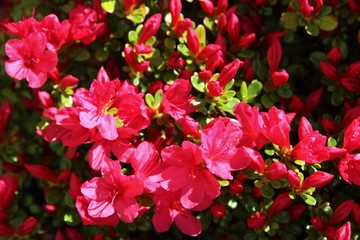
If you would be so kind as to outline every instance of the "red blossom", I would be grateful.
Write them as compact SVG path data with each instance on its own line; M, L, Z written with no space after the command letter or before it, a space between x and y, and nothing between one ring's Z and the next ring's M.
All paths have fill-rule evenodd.
M267 216L270 217L285 209L291 205L293 201L290 197L288 192L284 192L284 193L279 194L275 199L271 206L270 207L267 211Z
M267 224L266 217L265 215L258 212L250 216L247 220L248 227L251 229L260 229L264 227Z
M301 187L303 189L307 189L311 187L316 188L320 188L328 184L334 177L335 176L326 172L321 171L317 171L309 176L302 182Z
M30 34L26 39L22 40L14 39L10 40L6 43L5 48L6 53L9 58L5 64L5 69L8 75L17 80L21 80L25 78L28 82L31 88L38 88L42 86L45 82L47 77L47 73L57 66L58 59L56 53L46 48L47 43L45 37L39 33L35 32Z
M146 44L147 41L154 35L155 35L158 30L159 29L162 17L162 15L160 14L154 14L146 20L142 29L142 31L137 43L138 44Z
M201 135L202 149L201 147L203 157L207 167L210 172L224 179L232 179L231 171L240 170L246 168L250 163L252 159L248 158L238 159L239 153L238 146L242 137L242 133L241 128L239 123L231 120L227 118L218 118L212 122L202 130Z
M355 184L356 185L360 186L360 154L346 154L341 160L338 166L338 169L342 177L346 182Z
M115 213L121 220L127 223L133 222L139 213L140 207L135 198L143 193L143 185L140 179L135 176L126 176L121 173L121 167L118 161L107 160L102 168L103 178L96 177L82 184L81 189L82 194L91 201L86 209L90 217L95 218L106 218L111 216Z
M104 33L106 26L104 23L98 23L97 15L96 11L87 5L83 5L79 4L78 6L70 11L69 16L70 27L69 32L69 36L67 41L70 42L78 40L85 44L89 44L95 41L96 37Z
M205 168L201 155L201 148L198 146L188 141L184 141L181 147L172 145L172 146L164 148L161 154L163 161L170 166L164 170L161 175L162 179L161 185L165 190L172 191L180 191L180 201L183 206L188 209L193 208L219 196L220 192L220 184L212 174Z
M154 202L156 206L154 214L152 218L152 222L157 232L164 232L168 231L172 223L174 222L181 232L191 236L196 236L200 234L202 229L201 222L196 218L192 214L190 210L184 207L179 199L182 196L177 192L172 192L166 191L160 188L155 193L154 198Z

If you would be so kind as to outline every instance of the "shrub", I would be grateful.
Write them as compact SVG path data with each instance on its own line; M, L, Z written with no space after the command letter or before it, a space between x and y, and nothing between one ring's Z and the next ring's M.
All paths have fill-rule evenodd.
M191 236L203 239L358 239L360 219L359 191L360 179L360 100L359 22L360 4L354 0L238 0L164 1L144 0L58 0L30 1L5 1L2 5L2 24L0 40L3 44L0 89L0 158L1 162L0 189L0 239L182 239Z

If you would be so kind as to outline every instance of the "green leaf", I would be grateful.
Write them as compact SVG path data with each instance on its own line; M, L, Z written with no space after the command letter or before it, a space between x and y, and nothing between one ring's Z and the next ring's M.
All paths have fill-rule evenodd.
M278 222L281 223L286 223L290 221L290 215L289 213L284 211L280 211L277 215L278 218Z
M313 22L308 23L305 27L305 29L309 35L314 36L318 36L319 34L319 27Z
M204 26L200 24L200 26L199 24L195 30L198 35L199 39L200 47L200 49L204 48L206 45L206 30Z
M344 100L344 94L339 91L334 91L331 96L331 101L332 105L336 106L340 106Z
M90 54L85 48L81 47L72 47L68 52L69 56L73 58L75 61L79 61L79 62L83 61L87 61L90 57Z
M327 146L334 146L334 148L337 144L337 142L335 138L331 137L329 137L327 141Z
M224 187L229 186L229 181L225 180L220 180L218 181L221 187Z
M101 6L103 9L104 10L109 13L113 13L115 9L116 1L117 0L101 0Z
M306 204L313 206L316 204L316 199L310 195L303 193L299 195L301 196L300 197L304 200Z
M286 12L282 14L281 19L281 20L283 24L286 29L291 29L295 30L297 28L298 24L298 17L296 13L294 12Z
M163 97L162 96L162 92L163 91L159 90L155 93L154 99L154 103L155 103L154 107L157 108L161 105Z
M193 75L191 78L191 80L192 86L200 92L204 92L205 90L205 83L201 81L197 75Z
M258 96L261 91L263 86L261 82L255 79L255 80L252 81L248 87L248 93L247 102L251 102L252 100Z
M320 11L319 14L320 15L328 15L332 12L332 8L329 6L323 6Z
M242 100L240 101L247 102L248 96L248 89L247 85L245 81L243 81L241 82L240 91L238 93L238 97Z
M166 38L164 42L165 47L171 50L175 49L176 45L176 40L173 38Z
M264 94L263 96L262 94L261 101L261 102L264 107L268 109L272 107L274 105L274 101L270 98L269 94Z
M190 56L189 50L187 46L184 44L178 44L177 48L180 53L184 56Z
M333 31L338 25L338 21L336 17L331 15L324 15L326 16L321 16L318 18L320 21L319 27L321 30L328 31Z
M266 198L271 198L273 197L275 193L273 188L272 187L268 185L265 185L261 187L260 190L261 195Z
M133 31L129 31L128 35L128 39L130 43L135 44L138 42L138 35L136 31L132 30Z
M51 188L47 193L45 198L46 202L50 204L53 204L57 203L60 199L62 195L60 189L56 188Z
M95 57L97 61L102 62L106 61L109 57L110 53L108 49L104 48L99 48L101 49L97 49L95 53Z
M325 53L316 51L310 54L310 58L309 56L311 62L315 65L319 67L320 65L320 61L327 61L327 55Z
M148 93L145 95L145 101L148 106L153 109L154 109L154 106L155 100L152 94Z

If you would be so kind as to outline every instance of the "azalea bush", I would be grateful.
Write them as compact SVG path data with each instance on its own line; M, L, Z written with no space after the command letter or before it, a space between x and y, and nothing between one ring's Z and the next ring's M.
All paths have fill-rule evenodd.
M3 1L1 6L0 131L0 239L184 239L195 237L202 239L277 239L338 240L359 239L360 233L360 30L360 3L355 0L186 0L92 0L28 0L24 1Z

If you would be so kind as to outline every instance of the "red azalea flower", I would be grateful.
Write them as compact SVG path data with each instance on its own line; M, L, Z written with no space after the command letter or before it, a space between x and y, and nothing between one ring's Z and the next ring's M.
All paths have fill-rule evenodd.
M233 179L231 172L236 170L240 170L245 168L250 164L251 160L248 158L238 158L239 154L238 149L239 144L242 137L241 125L237 122L231 120L227 118L217 118L210 123L211 125L207 126L203 129L201 133L202 151L202 155L208 169L212 173L224 179Z
M184 207L179 199L181 195L178 191L172 192L166 191L160 188L154 193L154 202L156 206L154 216L153 214L152 222L157 232L167 232L174 221L176 225L182 233L192 236L196 236L200 234L202 229L201 222L194 216L192 214L190 210Z
M121 173L121 167L118 161L106 160L102 168L103 178L96 177L82 184L81 189L82 194L87 198L91 200L87 208L87 211L90 216L94 218L106 218L116 213L121 220L127 223L132 223L139 213L140 207L135 198L143 193L143 186L141 180L134 176L126 176Z
M42 86L45 82L47 77L48 72L55 68L58 61L57 54L54 52L46 49L47 42L43 34L35 32L30 34L26 39L22 40L13 39L8 41L5 46L6 53L9 58L5 64L5 68L8 75L18 80L26 78L31 88L38 88Z
M201 148L198 146L188 141L184 141L181 147L173 145L164 149L161 154L163 161L169 164L169 167L164 170L161 175L162 179L161 185L165 190L172 191L180 191L180 203L186 208L190 209L203 204L208 201L217 197L220 193L220 184L216 179L206 168L201 156Z
M156 150L153 144L145 141L138 145L131 156L128 160L131 164L131 165L134 170L134 175L141 179L143 183L145 189L150 192L154 192L160 186L161 176L161 172L165 171L166 163L160 162L159 158L159 154Z
M104 33L106 26L104 23L97 23L98 21L97 16L97 12L88 5L83 5L79 4L76 8L72 9L69 14L69 19L70 25L68 42L70 42L78 40L85 44L89 44L95 41L96 37Z

